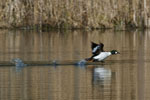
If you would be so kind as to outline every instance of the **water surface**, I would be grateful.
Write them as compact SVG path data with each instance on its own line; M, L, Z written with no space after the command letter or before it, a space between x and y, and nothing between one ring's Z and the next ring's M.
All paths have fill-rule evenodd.
M91 56L90 41L98 42L100 41L104 43L104 50L107 51L114 49L118 50L122 54L109 57L105 62L99 65L77 66L72 65L46 66L28 66L24 67L6 66L0 66L0 100L150 100L149 92L150 94L150 66L150 47L149 43L150 39L150 31L123 31L115 32L111 30L105 31L64 31L66 32L58 31L47 32L21 31L16 31L0 30L0 62L10 61L14 58L19 58L25 61L77 61Z

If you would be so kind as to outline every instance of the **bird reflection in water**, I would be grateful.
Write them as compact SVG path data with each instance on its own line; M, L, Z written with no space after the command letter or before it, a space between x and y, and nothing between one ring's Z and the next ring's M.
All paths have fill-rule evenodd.
M94 84L110 84L112 75L112 73L110 69L107 69L102 66L97 66L99 67L95 67L93 70L93 80Z

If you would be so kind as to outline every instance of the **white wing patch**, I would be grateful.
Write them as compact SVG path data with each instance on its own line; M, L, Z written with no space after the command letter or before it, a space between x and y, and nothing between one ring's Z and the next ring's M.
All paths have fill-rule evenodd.
M97 47L93 48L92 52L95 53L96 51L100 46L95 46Z

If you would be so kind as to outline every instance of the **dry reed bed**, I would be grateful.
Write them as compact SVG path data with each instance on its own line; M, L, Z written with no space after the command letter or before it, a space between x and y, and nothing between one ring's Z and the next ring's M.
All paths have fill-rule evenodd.
M150 2L146 0L0 0L0 27L3 28L25 28L79 28L108 28L123 29L137 27L149 27L150 25L149 10L149 6Z

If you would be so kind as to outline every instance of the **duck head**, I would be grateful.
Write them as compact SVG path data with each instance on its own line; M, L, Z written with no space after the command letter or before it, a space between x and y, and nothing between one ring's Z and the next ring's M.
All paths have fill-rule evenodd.
M121 54L116 50L112 50L111 53L112 55L119 54Z

